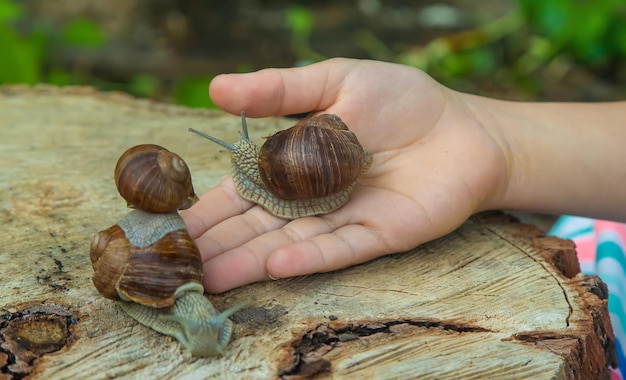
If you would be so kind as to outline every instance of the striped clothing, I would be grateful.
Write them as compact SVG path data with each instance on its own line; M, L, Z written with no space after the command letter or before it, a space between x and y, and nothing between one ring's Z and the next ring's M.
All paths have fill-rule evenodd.
M621 367L612 370L612 380L623 379L626 372L626 359L623 346L626 342L626 224L578 217L564 216L559 219L550 232L550 234L566 239L574 240L577 252L582 272L588 274L596 274L607 284L609 291L608 307L615 336L617 356Z

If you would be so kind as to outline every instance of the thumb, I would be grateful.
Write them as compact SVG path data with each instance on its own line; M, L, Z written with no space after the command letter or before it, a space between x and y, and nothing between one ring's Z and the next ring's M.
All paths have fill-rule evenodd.
M350 59L331 59L322 62L296 68L278 69L264 69L253 73L237 74L224 74L216 76L210 84L209 91L210 97L217 106L227 112L237 115L243 110L248 117L259 117L276 116L301 113L317 110L324 110L334 103L344 78L359 61Z

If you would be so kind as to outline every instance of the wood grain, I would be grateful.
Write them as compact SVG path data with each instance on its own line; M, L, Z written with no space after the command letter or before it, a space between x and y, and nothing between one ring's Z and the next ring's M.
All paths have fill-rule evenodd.
M537 228L520 224L502 214L477 215L452 234L405 253L398 253L340 271L251 285L219 295L208 296L220 311L241 301L251 301L250 306L234 315L234 338L222 359L191 359L184 356L178 342L143 327L125 315L116 304L99 296L91 282L92 271L88 256L89 241L96 232L118 221L127 211L114 186L111 174L118 156L129 146L142 143L160 144L182 156L190 166L197 192L203 193L227 173L229 156L219 148L187 132L188 126L207 131L226 141L238 140L239 118L214 111L201 111L137 100L119 93L103 94L88 88L72 88L0 86L0 219L3 226L0 256L0 378L28 376L50 379L165 378L306 378L460 378L469 379L500 378L591 379L606 376L607 365L615 363L613 337L606 305L606 290L597 278L580 275L572 243L544 236ZM288 119L270 118L248 122L253 140L293 124ZM21 338L25 326L52 326L47 333ZM65 339L47 342L51 332L67 331ZM43 342L53 348L41 351Z

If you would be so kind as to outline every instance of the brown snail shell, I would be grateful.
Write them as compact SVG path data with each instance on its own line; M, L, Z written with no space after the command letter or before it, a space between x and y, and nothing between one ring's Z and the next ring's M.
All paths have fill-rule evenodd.
M189 168L181 157L160 146L152 144L142 144L130 148L121 155L116 165L114 177L117 188L121 196L126 200L129 207L151 212L167 212L190 207L197 199L193 187Z
M176 299L175 292L180 286L192 282L202 285L202 261L198 248L187 232L184 224L177 212L155 214L134 210L109 229L101 231L93 238L90 248L90 257L94 271L93 282L96 288L104 297L115 300L132 301L145 306L161 308L174 305Z
M138 322L159 332L176 338L191 355L202 357L223 355L231 336L232 323L228 318L247 304L242 302L220 313L203 294L201 257L197 247L188 234L183 221L177 212L163 213L149 213L139 210L133 210L115 225L97 234L91 242L90 256L95 273L93 277L94 285L103 296L118 301L121 308Z
M370 150L362 147L357 138L337 115L325 114L305 118L290 128L268 137L260 150L249 140L245 118L242 112L242 139L234 144L230 144L195 130L190 130L222 146L231 151L231 171L236 188L242 197L260 205L275 216L290 219L332 212L345 204L359 177L372 165L372 154Z
M260 177L267 189L279 198L289 200L323 198L344 190L353 184L369 164L365 151L354 134L347 127L338 116L330 114L305 118L287 130L280 131L269 137L260 148L258 164Z

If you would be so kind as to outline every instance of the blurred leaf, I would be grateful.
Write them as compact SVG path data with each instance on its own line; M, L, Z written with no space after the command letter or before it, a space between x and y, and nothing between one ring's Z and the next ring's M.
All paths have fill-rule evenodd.
M312 15L310 11L306 8L301 6L289 6L286 11L286 22L287 26L292 32L295 37L302 38L307 38L311 33L313 29L314 24L314 20Z
M545 35L552 36L564 29L568 18L568 4L569 0L544 0L540 1L532 0L518 0L518 4L523 13L526 17L527 21Z
M626 22L621 22L619 23L615 23L612 26L611 40L611 44L617 53L622 57L626 57Z
M74 83L73 77L71 73L61 68L53 68L49 70L46 80L47 83L52 84L59 86L64 86L69 85Z
M593 64L605 62L621 52L620 43L613 44L621 39L612 34L616 32L620 33L620 25L626 24L626 3L622 0L597 0L593 1L551 0L518 0L519 8L525 16L529 26L548 39L555 48L552 50L559 50L569 53L578 60L587 63Z
M22 6L16 2L12 0L0 0L0 24L3 23L14 21L22 17L23 11Z
M158 78L153 75L147 74L139 74L133 76L130 81L129 86L129 91L133 94L138 96L147 97L151 97L155 95L158 90L160 86L160 82Z
M438 75L446 79L455 78L467 75L488 75L492 73L496 70L497 62L494 53L491 49L485 47L450 53L442 56L432 62L432 68Z
M396 59L397 62L403 64L415 67L421 70L426 71L430 69L431 62L430 57L428 50L420 47L415 47L415 48L408 50L405 52L400 54Z
M208 86L212 77L196 77L194 78L189 78L181 80L177 85L174 91L175 100L177 104L183 105L196 108L217 108L210 98L208 92Z
M0 83L21 83L34 84L38 82L40 78L40 56L38 46L27 39L23 38L11 29L3 25L0 25L0 49L3 53L0 62Z
M496 67L498 63L495 54L493 50L485 48L480 49L476 49L470 52L469 57L471 64L472 71L480 75L488 75L496 71Z
M546 38L535 36L530 36L526 41L527 48L525 52L521 54L513 66L515 71L520 75L528 75L539 67L543 66L553 58L555 53L553 44Z
M310 61L314 62L323 60L325 57L313 50L310 45L309 39L314 27L314 19L311 11L307 8L300 6L291 6L286 9L286 26L291 30L291 44L293 52L299 61Z
M253 71L258 68L255 67L255 66L248 62L242 62L238 64L235 70L235 72L240 73L245 73Z
M64 27L60 35L61 41L67 44L86 47L94 48L102 46L106 39L103 31L99 25L90 20L82 18L78 18L68 22Z
M389 60L394 58L394 52L390 50L388 46L377 36L369 30L365 29L361 29L354 35L353 39L356 45L360 47L363 50L367 52L368 56L373 59L380 60Z
M568 46L576 57L584 61L591 62L596 62L605 58L607 54L605 37L608 29L608 25L612 17L609 13L606 7L607 2L604 1L605 4L596 4L592 7L582 3L574 6L570 9L570 16L567 33L564 37Z

